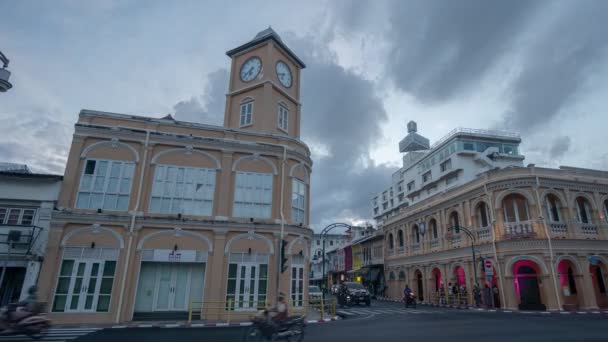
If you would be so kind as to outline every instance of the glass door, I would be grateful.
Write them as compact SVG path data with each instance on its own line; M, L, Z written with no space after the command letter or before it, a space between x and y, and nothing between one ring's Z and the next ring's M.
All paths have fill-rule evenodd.
M303 277L304 269L303 265L293 265L291 269L291 294L292 306L297 307L303 307Z
M250 266L246 264L238 264L237 267L236 288L235 293L235 298L233 306L236 310L241 310L249 308L246 306L249 296L249 283L248 278Z
M187 263L183 265L176 265L173 269L173 277L172 290L173 294L171 310L176 311L182 311L187 310L187 299L189 299L187 295L190 286L191 268Z
M68 293L66 312L70 312L79 311L82 305L81 301L84 290L85 277L87 269L87 261L80 261L76 260L76 265L73 269L70 285L70 289Z
M171 266L170 264L159 264L157 270L157 274L156 283L157 285L155 293L155 311L166 311L170 309L170 304L173 300L173 276Z
M98 261L89 262L88 266L87 279L85 283L84 294L84 298L85 298L83 311L95 311L99 292L99 287L101 283L99 279L101 275L102 269L102 263Z

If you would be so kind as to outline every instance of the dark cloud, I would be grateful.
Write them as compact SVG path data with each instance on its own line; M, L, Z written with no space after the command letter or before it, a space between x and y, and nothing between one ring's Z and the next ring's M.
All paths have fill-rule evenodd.
M391 28L387 36L390 42L391 48L387 60L386 72L399 88L414 95L421 101L430 102L448 100L466 90L476 86L478 82L500 57L510 50L513 41L525 26L526 20L538 2L520 0L500 2L494 1L460 0L462 1L392 1L390 21Z
M560 136L555 139L552 144L549 151L549 156L553 159L557 159L563 157L565 154L569 149L571 145L571 138L568 136Z
M229 74L226 69L219 69L207 75L207 85L205 88L205 93L201 96L193 96L188 100L180 101L174 106L176 120L216 125L223 125L225 102L225 95L227 91Z
M60 116L56 112L37 109L8 115L0 121L0 161L12 162L22 164L27 164L35 172L63 174L68 152L69 145L71 140L72 128L68 125L56 119Z
M606 22L608 22L608 1L582 1L574 3L555 14L556 19L551 23L549 33L538 38L526 52L519 76L512 85L512 109L504 115L504 123L507 127L530 133L555 118L567 106L573 102L585 83L601 65L605 65L608 45L608 36L606 32ZM570 112L567 116L574 115Z
M350 218L357 219L365 219L371 216L370 200L373 194L386 185L395 169L384 165L375 165L370 156L370 147L382 137L381 125L388 119L381 100L375 93L373 83L336 64L335 59L328 51L327 45L310 37L299 38L288 34L284 38L289 46L308 64L302 75L302 139L314 145L321 145L326 149L328 156L316 158L313 170L311 198L313 198L311 210L311 223L318 225L322 223Z

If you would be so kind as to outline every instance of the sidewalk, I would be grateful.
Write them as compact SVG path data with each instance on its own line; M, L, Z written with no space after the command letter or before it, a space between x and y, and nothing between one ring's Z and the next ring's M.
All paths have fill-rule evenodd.
M460 310L471 310L481 312L499 312L506 313L529 314L541 314L548 315L552 314L563 315L571 315L569 314L580 315L590 314L597 315L608 315L608 309L592 310L566 311L530 311L512 310L496 308L485 308L466 305L458 305L438 304L423 302L418 303L418 305L423 305L432 307L453 309ZM394 302L398 303L402 303L402 300L392 298L384 297L378 297L377 300L382 301Z

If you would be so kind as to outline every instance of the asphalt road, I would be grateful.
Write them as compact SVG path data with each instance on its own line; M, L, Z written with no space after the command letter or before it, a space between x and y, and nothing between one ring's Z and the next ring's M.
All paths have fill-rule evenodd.
M404 310L402 305L394 303L374 302L371 307L356 307L344 309L356 314L346 315L345 319L335 322L307 326L305 341L323 342L327 341L336 342L379 341L386 342L410 340L428 342L484 341L501 342L552 341L608 341L608 315L602 314L570 315L554 315L484 312L478 312L469 310L439 309L420 306L415 310ZM143 328L145 329L119 329L98 331L74 340L80 342L110 342L156 341L160 342L213 341L242 341L245 329L241 328L161 329Z

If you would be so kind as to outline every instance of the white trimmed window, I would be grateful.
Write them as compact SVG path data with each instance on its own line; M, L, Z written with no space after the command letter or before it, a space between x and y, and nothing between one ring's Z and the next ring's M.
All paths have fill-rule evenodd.
M185 167L163 165L156 165L155 174L150 206L150 212L168 214L178 214L210 216L212 215L215 186L216 172L214 169Z
M128 208L134 169L134 163L132 162L92 159L87 159L85 165L82 176L76 204L76 208L89 209L102 209L126 211Z
M292 221L296 223L305 223L306 209L306 187L305 183L297 179L293 178L292 181Z
M286 132L287 132L288 128L288 122L289 110L284 105L280 104L278 106L278 128Z
M241 104L240 109L240 125L241 127L249 125L253 124L252 123L252 122L253 100L245 103Z
M0 207L0 224L13 225L24 225L28 226L33 224L34 219L36 211L36 209L28 208L16 208Z
M234 201L233 216L238 217L270 218L272 205L272 188L273 174L245 172L237 172L236 177L236 181Z

